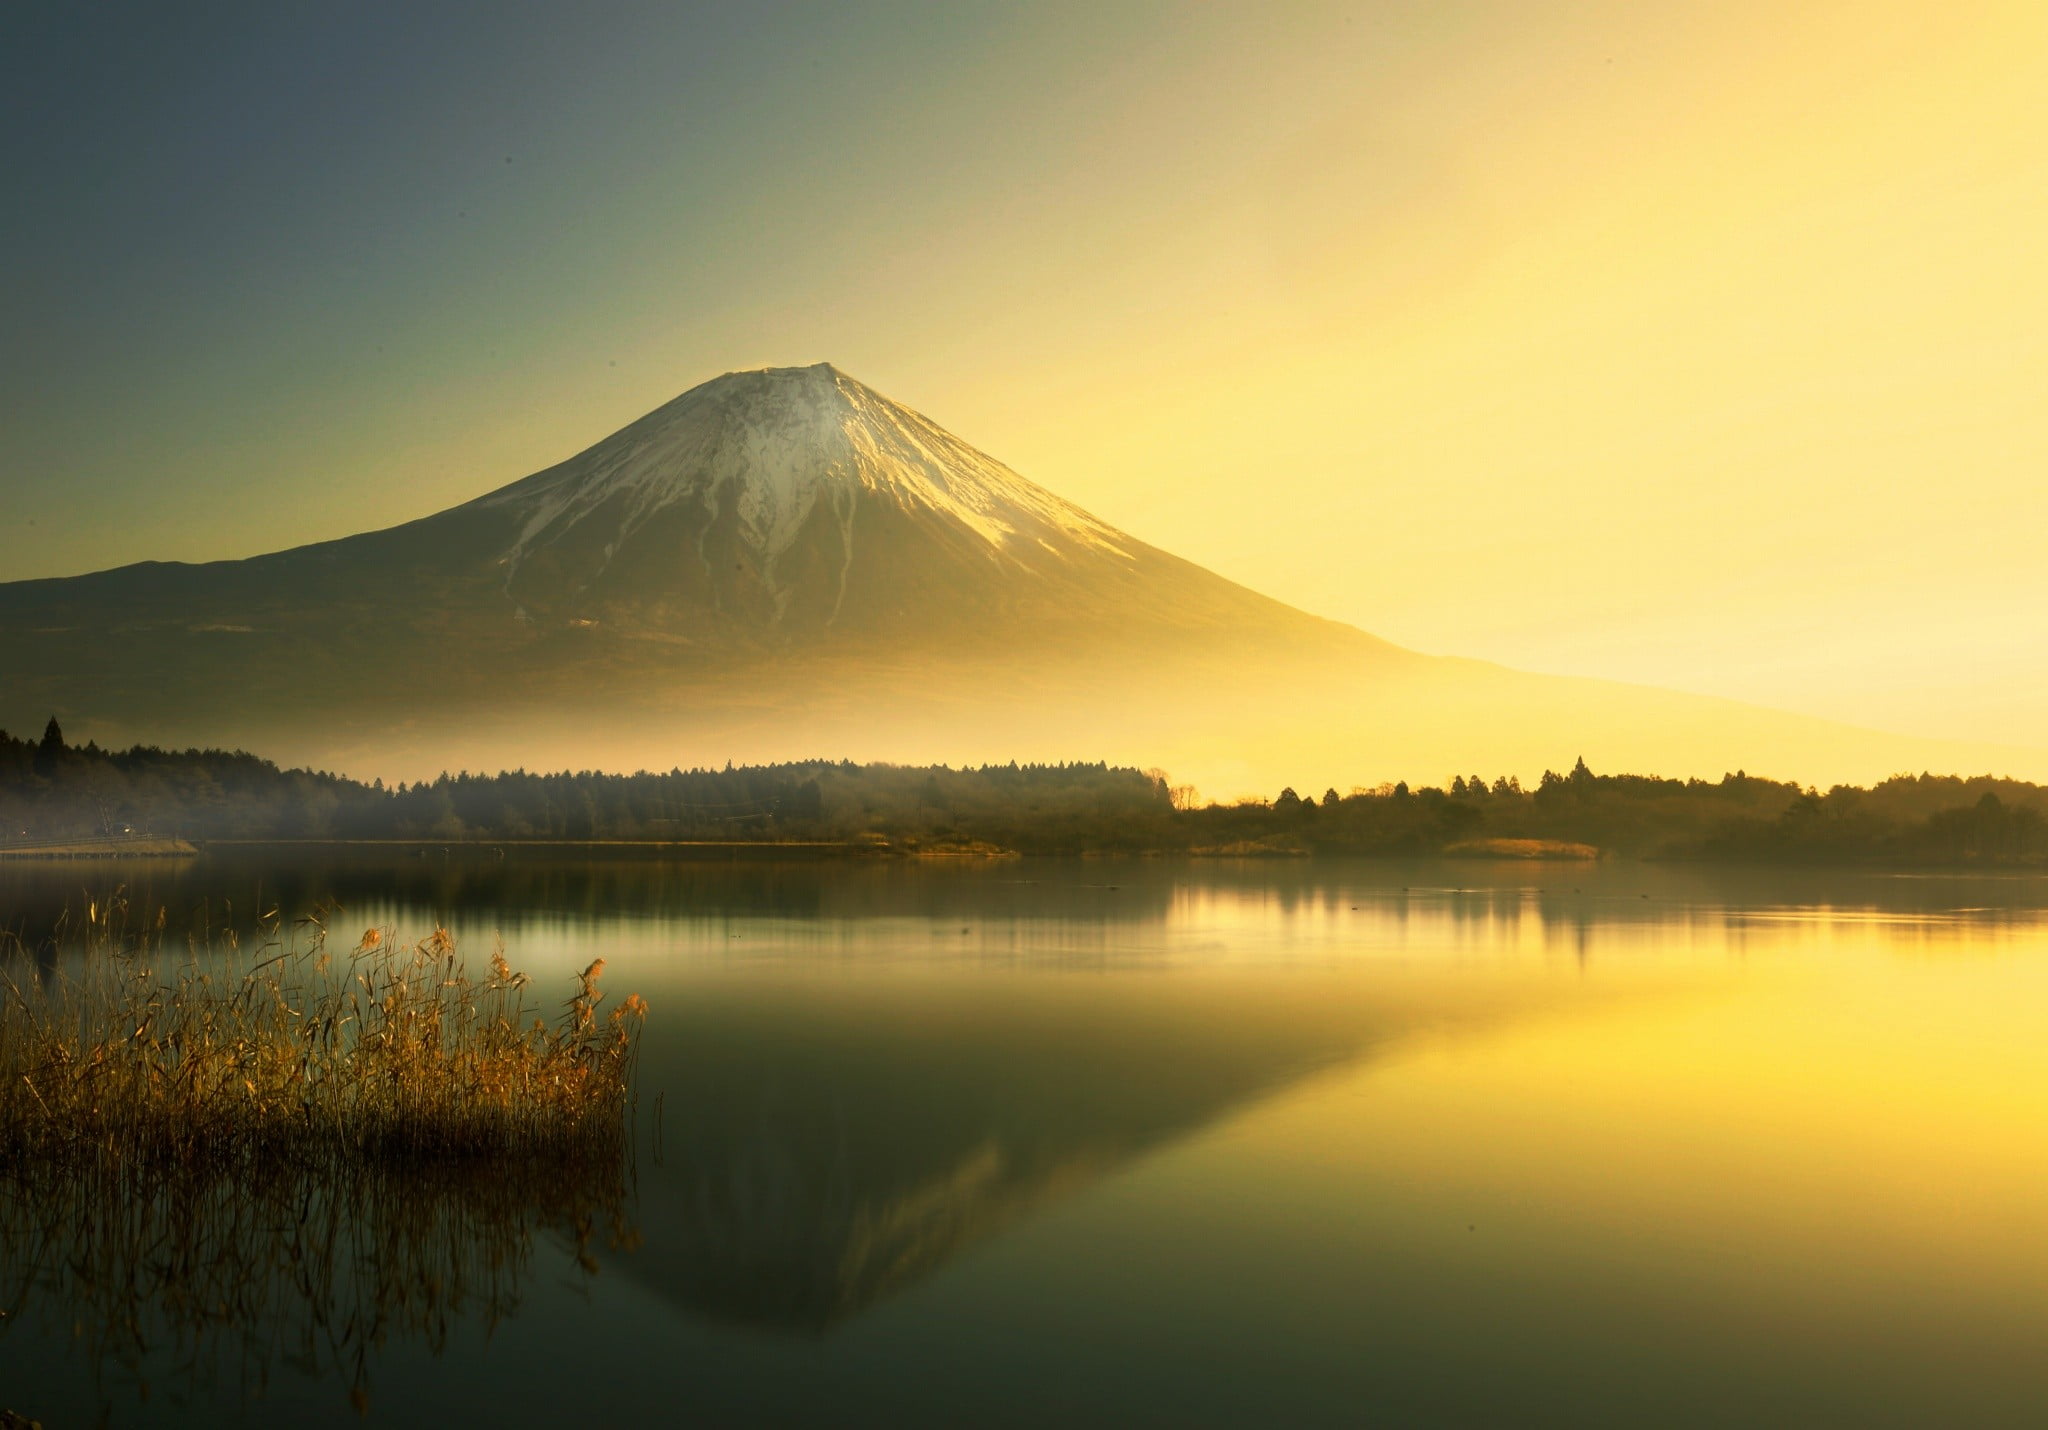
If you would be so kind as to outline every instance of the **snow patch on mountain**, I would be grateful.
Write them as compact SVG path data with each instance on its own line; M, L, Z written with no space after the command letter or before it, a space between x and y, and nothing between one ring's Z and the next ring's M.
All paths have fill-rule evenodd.
M843 532L849 565L857 497L882 496L911 513L954 522L1001 553L1024 547L1060 555L1075 546L1128 559L1122 534L827 364L731 373L700 385L569 461L480 499L477 506L514 507L525 519L507 562L507 585L527 554L602 515L607 560L656 514L679 504L696 504L710 521L729 508L772 586L774 562L791 547L822 500Z

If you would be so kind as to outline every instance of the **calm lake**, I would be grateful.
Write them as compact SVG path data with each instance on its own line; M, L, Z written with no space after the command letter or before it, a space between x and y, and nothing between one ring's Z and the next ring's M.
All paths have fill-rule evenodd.
M1126 861L675 863L432 850L209 857L161 866L0 865L0 922L32 929L68 898L126 896L225 923L332 903L336 943L391 925L415 938L444 923L479 964L497 937L553 1004L577 967L603 956L608 993L649 999L637 1156L623 1222L586 1228L441 1215L399 1264L372 1234L312 1279L289 1267L243 1298L212 1286L170 1307L186 1280L93 1251L47 1255L14 1221L0 1283L0 1403L51 1425L597 1423L976 1425L2043 1425L2048 1400L2048 879L1774 873L1656 866ZM318 1304L339 1288L384 1317L359 1338ZM66 1246L101 1234L68 1221L38 1234ZM369 1203L402 1220L404 1193Z

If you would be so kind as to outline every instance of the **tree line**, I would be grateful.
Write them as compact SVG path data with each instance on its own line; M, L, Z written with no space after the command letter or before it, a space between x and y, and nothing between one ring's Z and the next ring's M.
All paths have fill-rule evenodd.
M47 842L106 834L145 833L195 839L277 839L846 841L903 838L1087 846L1103 826L1136 825L1171 811L1165 788L1155 776L1102 763L1014 764L966 769L821 761L747 767L611 774L596 771L463 773L393 787L325 772L286 768L238 750L71 747L54 719L38 742L0 734L0 842Z
M1209 808L1198 815L1234 839L1296 844L1313 852L1431 854L1502 840L1532 840L1587 845L1606 853L1642 858L1756 860L1776 863L2025 865L2048 863L2048 788L2008 778L1899 774L1868 788L1841 784L1825 791L1737 771L1714 780L1595 774L1581 758L1568 772L1546 771L1532 790L1515 778L1455 777L1444 786L1410 789L1405 783L1324 795L1320 801L1285 790L1269 804Z
M992 846L1029 853L1126 852L1425 855L1485 851L1489 840L1559 841L1632 857L1826 863L2048 865L2048 788L2005 778L1901 775L1872 786L1818 789L1737 772L1713 780L1594 774L1583 761L1526 789L1516 777L1456 776L1441 786L1389 785L1203 804L1162 773L1090 762L943 767L822 761L628 774L593 772L458 774L397 786L278 765L241 751L70 746L54 719L39 741L0 735L0 843L41 842L128 832L212 839L813 841L919 847Z

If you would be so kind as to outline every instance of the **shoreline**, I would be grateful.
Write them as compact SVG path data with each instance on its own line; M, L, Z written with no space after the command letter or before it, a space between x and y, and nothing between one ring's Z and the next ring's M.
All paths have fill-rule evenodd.
M117 836L109 837L59 840L11 845L0 845L0 860L53 860L123 858L195 858L200 852L198 847L182 838L149 836Z
M728 861L981 863L1030 859L1181 861L1190 863L1342 861L1376 863L1434 859L1474 864L1573 866L1635 864L1680 867L1767 868L1784 871L1997 875L2026 878L2048 878L2048 863L1739 858L1728 855L1634 855L1569 841L1538 839L1467 840L1441 849L1394 852L1312 848L1301 844L1246 841L1220 846L1019 850L982 842L894 843L879 839L763 841L736 840L572 839L479 840L258 838L189 840L156 838L119 842L79 840L0 849L0 860L169 859L266 852L498 860L548 855L621 860Z

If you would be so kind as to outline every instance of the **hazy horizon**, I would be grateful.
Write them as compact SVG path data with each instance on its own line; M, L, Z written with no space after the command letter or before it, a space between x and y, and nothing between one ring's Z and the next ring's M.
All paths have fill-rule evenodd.
M2022 4L1667 7L1489 3L1374 7L960 10L941 22L892 8L615 6L593 25L544 8L364 7L339 17L9 14L10 161L42 196L2 237L18 317L0 343L9 414L0 441L0 564L15 579L150 561L235 558L415 519L550 465L720 370L832 360L1125 531L1278 599L1414 649L1716 695L1907 734L2028 747L2048 724L2048 596L2033 573L2048 425L2037 404L2048 293L2031 252L2048 152L2039 105L2048 17Z
M70 580L0 584L0 661L22 675L0 698L0 719L33 729L47 706L101 745L242 747L287 764L411 781L454 769L660 769L832 758L905 764L1094 761L1151 769L1224 797L1269 795L1284 785L1439 785L1460 771L1527 780L1583 756L1603 770L1711 780L1746 769L1827 788L1921 770L2048 779L2048 749L1919 740L1733 702L1417 654L1289 607L1122 533L830 363L729 373L695 388L559 465L405 526L225 564L137 566Z

